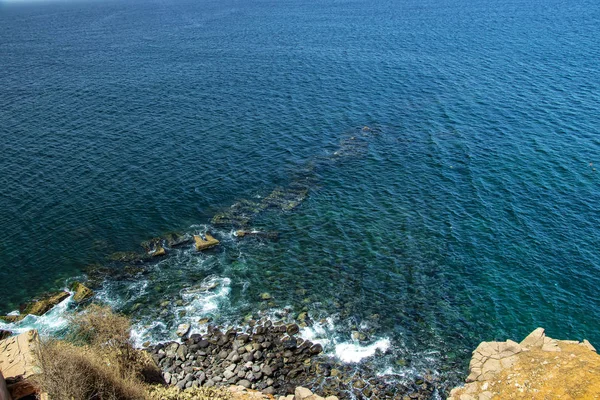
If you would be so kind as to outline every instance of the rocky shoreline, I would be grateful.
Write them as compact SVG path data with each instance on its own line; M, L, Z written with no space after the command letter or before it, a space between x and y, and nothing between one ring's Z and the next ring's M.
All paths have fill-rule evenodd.
M397 383L391 384L368 369L342 363L322 354L322 345L298 337L299 328L298 324L274 324L270 321L252 322L245 328L223 330L210 326L205 335L193 334L188 336L189 326L181 327L182 340L150 346L146 349L162 371L165 382L182 390L190 388L238 385L250 389L261 391L265 394L282 396L293 395L298 386L306 387L325 396L333 396L343 399L349 398L392 399L431 399L436 391L433 377L418 379L408 385Z

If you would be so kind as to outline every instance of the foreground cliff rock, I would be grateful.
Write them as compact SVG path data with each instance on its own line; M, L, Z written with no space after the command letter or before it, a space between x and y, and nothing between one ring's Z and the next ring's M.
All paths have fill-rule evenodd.
M531 399L587 399L600 398L600 357L592 345L586 340L582 342L566 340L556 340L546 336L543 328L537 328L520 343L509 340L505 342L482 342L473 353L466 385L452 390L448 400Z
M40 372L36 365L36 351L39 345L39 339L37 331L32 330L16 336L5 339L0 342L0 372L3 376L6 382L6 387L13 400L17 400L30 395L37 393L37 388L30 378Z

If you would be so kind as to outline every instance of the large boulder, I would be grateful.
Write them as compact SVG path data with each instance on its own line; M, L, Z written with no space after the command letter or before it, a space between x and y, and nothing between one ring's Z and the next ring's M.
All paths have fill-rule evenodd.
M194 235L195 246L197 251L201 251L215 246L219 244L219 240L216 239L208 232L204 234L204 239L199 235Z
M70 290L74 292L73 301L77 303L81 303L87 300L93 296L94 292L83 284L79 282L75 282L70 286Z
M3 340L11 336L12 334L12 332L11 331L3 330L0 329L0 340Z

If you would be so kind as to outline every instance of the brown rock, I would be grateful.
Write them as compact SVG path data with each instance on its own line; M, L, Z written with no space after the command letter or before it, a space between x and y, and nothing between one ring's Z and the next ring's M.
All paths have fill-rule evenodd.
M80 303L88 299L94 295L93 291L81 283L79 282L73 282L75 283L71 284L70 288L74 293L73 297L73 301L77 303Z
M208 233L204 234L205 238L204 240L200 235L194 235L194 239L196 248L197 251L201 251L215 246L219 244L220 242Z
M477 400L502 399L530 399L539 400L553 398L578 399L600 398L600 356L594 351L592 346L574 341L552 339L546 336L543 329L538 328L519 344L512 341L502 342L485 342L480 344L474 352L470 365L470 374L465 385L451 391L449 400L460 400L473 399Z
M165 250L162 246L158 246L151 254L153 258L154 257L162 256L166 255L166 251Z
M20 307L20 311L22 315L32 314L33 315L40 316L44 314L58 304L64 300L69 297L69 293L65 291L55 292L49 293L45 295L38 300L27 303Z
M9 315L5 316L0 316L0 321L3 321L7 323L13 323L21 321L27 315Z
M304 400L308 398L314 394L308 389L300 386L296 388L294 394L294 400Z
M529 349L535 347L540 347L544 344L545 332L544 328L537 328L524 339L520 344L522 348Z
M0 370L8 383L7 388L14 400L36 393L36 387L27 379L39 372L36 362L35 356L39 342L37 331L32 330L16 336L0 341Z

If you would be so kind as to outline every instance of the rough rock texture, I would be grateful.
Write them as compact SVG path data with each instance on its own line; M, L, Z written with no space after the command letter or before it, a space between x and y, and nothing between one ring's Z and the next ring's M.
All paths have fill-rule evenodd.
M73 297L73 301L77 303L81 303L93 296L93 291L81 283L79 282L73 282L75 283L71 284L70 288L74 293Z
M0 341L0 371L3 375L7 385L8 390L11 395L13 400L17 400L24 397L35 393L36 389L27 379L39 372L35 366L35 355L36 349L39 344L39 339L37 331L32 330L16 336Z
M32 314L37 316L41 316L47 312L55 306L64 300L69 297L69 293L65 291L49 293L43 296L39 300L35 300L27 303L20 307L20 313L23 315Z
M51 310L55 306L70 296L69 292L63 291L59 292L54 292L48 293L37 299L21 305L20 310L20 315L16 315L0 316L0 321L11 323L19 322L29 314L40 316Z
M204 233L205 239L204 239L199 235L194 235L194 239L196 248L197 251L201 251L215 246L219 244L220 242L208 233Z
M586 339L582 342L553 339L545 335L543 328L537 328L520 343L509 340L505 342L482 342L473 353L470 365L470 373L466 380L467 385L451 390L449 400L528 399L549 399L553 398L574 399L600 398L600 356Z

